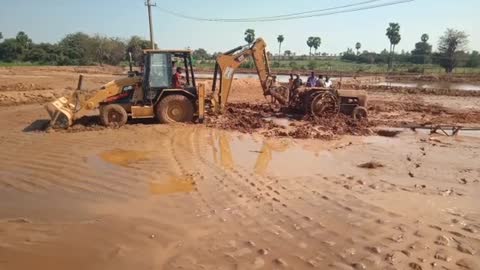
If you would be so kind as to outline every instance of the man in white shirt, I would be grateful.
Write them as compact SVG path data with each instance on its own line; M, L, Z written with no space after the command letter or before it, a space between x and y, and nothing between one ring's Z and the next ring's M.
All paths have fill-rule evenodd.
M332 87L333 83L328 76L326 76L325 83L325 87L328 88Z

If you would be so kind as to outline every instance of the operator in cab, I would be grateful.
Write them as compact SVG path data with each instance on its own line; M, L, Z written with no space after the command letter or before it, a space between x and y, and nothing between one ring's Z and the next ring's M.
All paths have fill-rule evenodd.
M185 84L185 77L182 75L183 69L182 67L177 67L176 70L175 74L173 76L172 80L173 88L178 89L184 88Z

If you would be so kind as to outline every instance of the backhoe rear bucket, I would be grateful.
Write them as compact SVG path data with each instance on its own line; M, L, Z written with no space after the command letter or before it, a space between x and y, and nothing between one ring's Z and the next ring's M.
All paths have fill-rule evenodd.
M44 106L45 107L50 116L51 120L49 126L53 128L66 128L70 127L73 123L74 114L74 110L75 106L69 102L67 98L62 97Z

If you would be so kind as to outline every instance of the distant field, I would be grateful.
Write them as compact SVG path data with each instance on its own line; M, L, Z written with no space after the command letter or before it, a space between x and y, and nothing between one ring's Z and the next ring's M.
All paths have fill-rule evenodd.
M327 59L321 59L307 60L303 59L295 60L272 60L270 63L272 70L288 72L293 71L307 71L312 70L329 72L366 73L388 73L388 69L386 64L362 64L340 60L340 59L329 58ZM405 63L400 63L395 65L393 72L401 73L424 74L444 74L445 70L438 65L425 65ZM196 60L194 67L202 69L213 69L215 64L215 60ZM0 67L25 66L46 66L37 63L23 62L0 62ZM467 68L461 67L454 70L454 74L480 74L480 68ZM241 67L246 68L254 68L253 61L243 63ZM119 66L128 66L128 63L122 62Z
M4 67L17 66L44 66L37 63L23 62L0 62L0 67Z
M355 73L353 72L370 73L388 73L388 68L387 64L362 64L334 59L316 59L314 60L272 60L270 64L273 70L278 71L292 71L290 70L301 71L316 70L336 72L348 72ZM408 64L401 63L403 64L396 64L394 68L393 72L408 73L415 73L438 74L445 73L444 69L438 65L423 65L406 63ZM464 68L463 67L455 69L454 73L461 74L480 73L480 68ZM203 68L214 68L214 60L208 60L206 61L197 61L196 67ZM247 62L241 66L247 68L254 68L253 62Z

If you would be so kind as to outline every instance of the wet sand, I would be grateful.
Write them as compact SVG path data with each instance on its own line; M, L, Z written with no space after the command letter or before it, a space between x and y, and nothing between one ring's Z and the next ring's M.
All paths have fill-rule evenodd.
M247 134L207 128L199 125L154 125L132 124L118 130L106 129L70 133L60 132L23 131L37 120L48 118L40 104L0 108L0 269L285 269L480 269L480 138L467 136L450 137L405 131L393 138L374 136L342 136L331 141L266 138L257 134ZM375 162L383 165L370 168L361 164Z

